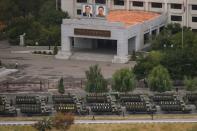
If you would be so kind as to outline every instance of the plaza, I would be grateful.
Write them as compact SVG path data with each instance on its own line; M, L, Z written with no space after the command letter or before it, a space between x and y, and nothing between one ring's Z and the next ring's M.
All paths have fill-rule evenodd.
M110 62L106 62L86 61L80 61L72 60L64 61L56 59L52 56L35 55L31 53L13 53L19 51L19 52L24 51L31 51L35 49L31 48L22 47L14 46L10 46L7 41L1 41L0 44L0 58L2 62L3 63L7 65L18 63L19 63L19 72L15 75L11 75L10 78L15 79L21 79L26 77L28 78L30 77L35 78L52 79L59 80L60 76L79 78L84 78L85 76L85 71L88 70L89 66L97 63L98 64L102 67L102 71L104 74L105 78L110 78L113 73L118 69L120 69L124 67L127 67L134 66L135 63L123 64L111 64ZM0 79L2 80L6 80L7 78L8 77L4 77ZM43 49L47 49L49 47L40 47Z

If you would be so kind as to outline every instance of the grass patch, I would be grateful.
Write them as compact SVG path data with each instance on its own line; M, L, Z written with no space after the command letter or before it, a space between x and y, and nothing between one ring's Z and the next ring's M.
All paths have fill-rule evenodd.
M178 123L174 124L103 124L85 125L75 125L71 126L70 130L68 131L197 131L197 124L191 123L181 124L177 124Z
M89 124L84 124L72 125L70 129L67 131L197 131L197 124L193 123L187 123L183 124L183 123L170 124L164 123L166 124ZM30 126L0 126L0 131L35 131L37 130ZM53 129L50 131L61 131L59 130Z

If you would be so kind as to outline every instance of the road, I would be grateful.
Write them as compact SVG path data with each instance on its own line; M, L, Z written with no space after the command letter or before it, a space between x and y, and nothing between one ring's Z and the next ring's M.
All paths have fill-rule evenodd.
M135 124L142 123L146 124L159 123L197 123L197 119L157 119L155 120L75 120L74 124ZM12 126L19 125L17 126L28 125L32 125L36 123L38 121L0 121L0 126Z

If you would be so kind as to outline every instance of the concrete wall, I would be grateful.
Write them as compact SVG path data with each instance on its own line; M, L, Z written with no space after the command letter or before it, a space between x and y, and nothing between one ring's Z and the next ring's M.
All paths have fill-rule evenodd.
M68 12L69 16L71 17L75 16L75 10L76 12L75 7L75 1L77 0L61 0L61 7L62 11L67 12Z

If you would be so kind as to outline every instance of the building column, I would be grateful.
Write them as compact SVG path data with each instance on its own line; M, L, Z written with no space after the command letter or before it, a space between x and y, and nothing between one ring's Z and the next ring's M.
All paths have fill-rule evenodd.
M107 5L110 10L111 8L111 4L112 6L111 1L112 0L107 0Z
M145 6L145 11L149 11L149 2L147 1L144 2Z
M168 2L169 1L165 0L164 8L164 12L167 13L168 13Z
M126 0L126 10L130 10L130 1L128 0Z
M159 35L160 33L160 26L157 27L156 35Z
M128 39L124 38L126 39L123 38L121 38L117 40L117 54L112 61L112 63L127 63L129 61L128 52Z
M135 46L135 51L137 51L141 50L144 46L144 32L140 26L139 29L139 30L136 35Z
M67 36L64 36L60 38L62 39L61 42L61 49L55 57L58 59L70 59L71 55L72 55L71 50L71 48L72 44L71 46L72 42L71 44L71 38Z

